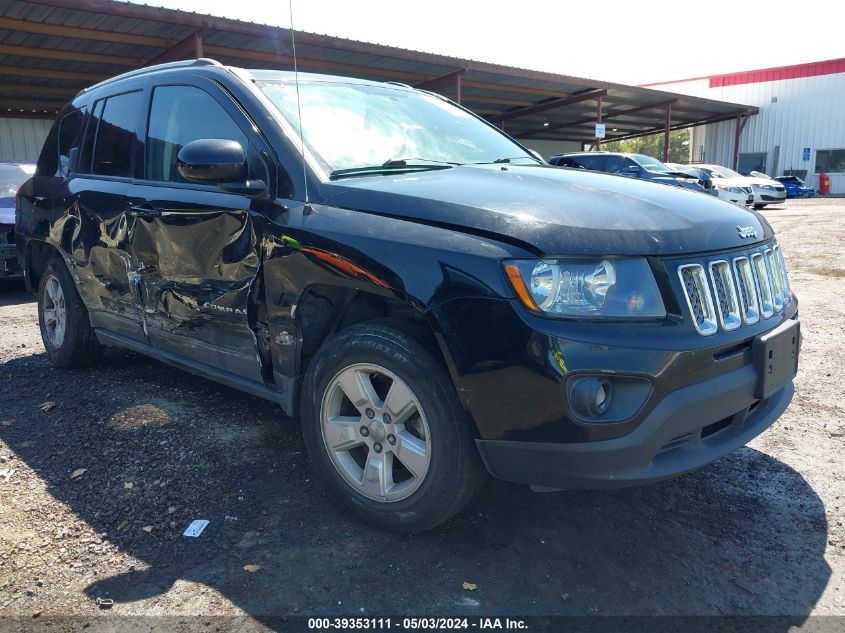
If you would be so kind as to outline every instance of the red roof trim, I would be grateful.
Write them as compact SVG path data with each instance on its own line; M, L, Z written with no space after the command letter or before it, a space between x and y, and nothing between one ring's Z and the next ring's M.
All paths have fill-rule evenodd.
M793 79L841 73L845 73L845 58L841 59L765 69L721 75L710 77L709 84L711 88L753 83L757 83Z
M693 77L685 79L642 84L642 87L649 87L709 79L709 88L752 83L757 83L841 73L845 73L845 58L839 59L763 69L718 75Z

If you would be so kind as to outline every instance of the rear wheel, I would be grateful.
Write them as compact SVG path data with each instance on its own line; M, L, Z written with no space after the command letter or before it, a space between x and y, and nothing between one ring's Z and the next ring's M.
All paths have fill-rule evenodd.
M52 363L59 367L65 368L90 366L99 361L102 349L90 324L87 311L77 291L72 278L64 263L54 256L47 263L39 283L38 296L38 312L41 335L45 348Z
M302 394L302 427L309 454L320 476L345 505L368 523L390 531L409 532L427 530L451 518L472 498L486 478L467 420L446 372L420 336L397 323L387 321L356 325L327 340L309 366Z

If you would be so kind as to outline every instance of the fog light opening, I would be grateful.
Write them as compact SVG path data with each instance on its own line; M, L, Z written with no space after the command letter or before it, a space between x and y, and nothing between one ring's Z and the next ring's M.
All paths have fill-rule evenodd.
M576 380L570 392L571 400L570 404L575 412L580 416L586 418L594 418L602 416L609 410L612 399L612 383L607 379L596 377L587 377Z

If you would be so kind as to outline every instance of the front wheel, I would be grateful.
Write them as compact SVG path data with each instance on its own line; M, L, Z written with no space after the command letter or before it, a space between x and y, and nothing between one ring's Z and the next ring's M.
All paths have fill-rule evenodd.
M475 447L471 429L448 376L422 335L398 322L385 321L353 326L326 341L310 365L303 385L301 422L307 448L316 470L344 505L370 524L395 532L417 532L435 527L453 516L474 496L485 479L485 471Z
M763 209L766 205L767 204L754 204L754 209L757 210Z

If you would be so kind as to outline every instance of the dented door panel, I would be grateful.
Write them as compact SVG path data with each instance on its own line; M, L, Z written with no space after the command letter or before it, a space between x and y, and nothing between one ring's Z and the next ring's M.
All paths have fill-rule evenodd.
M260 245L248 198L212 190L200 190L184 187L135 184L130 202L134 208L151 210L132 218L131 250L141 282L141 296L147 333L152 345L182 355L194 361L260 382L262 375L255 334L250 326L249 297L259 278L261 257L258 249Z
M131 227L127 222L127 206L126 195L130 185L126 181L101 179L91 176L74 178L70 183L71 195L66 198L66 214L51 228L51 234L73 260L76 275L80 282L79 289L88 308L92 324L138 340L145 340L143 325L143 308L139 301L136 270L130 251Z

